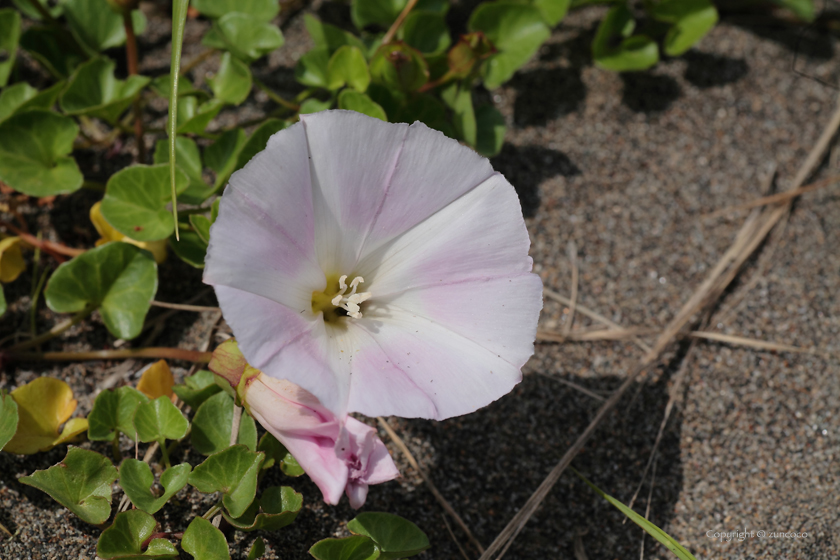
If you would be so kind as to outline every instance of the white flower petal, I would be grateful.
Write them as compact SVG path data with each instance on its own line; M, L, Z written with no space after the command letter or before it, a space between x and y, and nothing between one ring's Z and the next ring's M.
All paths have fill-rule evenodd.
M528 253L530 242L516 193L502 175L496 173L479 186L380 249L366 256L357 268L357 272L365 277L367 290L372 293L372 301L412 289L453 284L466 281L513 277L529 272L533 265Z
M370 253L384 243L413 227L488 179L494 172L488 160L471 149L416 121L409 128L386 194L366 240L362 255Z
M386 125L381 121L350 111L332 111L301 116L309 147L315 220L315 233L319 260L326 274L348 274L352 272L366 234L374 220L389 185L408 129L407 125Z
M221 201L219 216L211 229L211 238L207 253L204 281L212 285L230 286L265 297L311 316L312 291L325 287L325 277L316 259L309 167L303 125L295 125L271 137L267 149L256 156L241 170L233 175Z
M499 355L432 321L395 308L391 308L372 314L357 322L358 326L368 331L380 350L374 354L379 360L364 357L367 347L362 347L354 361L350 399L351 409L372 416L395 415L405 417L421 417L439 420L472 412L509 392L521 379L520 366L509 362ZM399 394L394 394L378 379L395 373L400 372L412 383ZM429 400L434 406L434 414L417 414L418 404ZM358 410L352 405L363 400L367 406L364 410ZM367 375L370 379L363 383L356 383L357 376ZM356 370L357 359L360 370Z
M260 296L225 286L216 286L216 293L225 318L236 336L240 349L250 365L277 379L286 379L300 386L317 397L325 407L340 417L346 409L349 380L344 380L334 369L334 360L329 358L330 347L323 319L309 320L287 307Z

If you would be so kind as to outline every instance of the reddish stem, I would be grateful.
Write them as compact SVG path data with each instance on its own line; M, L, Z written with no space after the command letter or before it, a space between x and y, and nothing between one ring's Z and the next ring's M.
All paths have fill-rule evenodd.
M31 234L25 232L16 226L6 221L0 221L0 225L15 233L24 242L34 247L38 247L43 251L51 255L61 263L66 260L61 256L75 257L85 252L85 249L75 249L61 244L39 239Z
M106 350L83 352L10 352L2 356L10 361L77 361L110 360L136 358L169 359L186 361L198 363L209 363L213 353L166 347L149 347L145 348L118 350Z

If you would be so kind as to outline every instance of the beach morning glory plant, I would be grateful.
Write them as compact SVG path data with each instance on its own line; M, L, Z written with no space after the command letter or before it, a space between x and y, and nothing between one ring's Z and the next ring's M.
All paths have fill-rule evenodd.
M222 310L248 363L270 378L290 381L310 393L339 420L354 411L370 416L389 415L441 419L469 413L505 395L522 379L520 369L531 355L542 298L541 279L531 272L530 244L517 195L504 176L494 171L486 158L420 123L396 125L344 110L302 115L300 122L271 136L266 148L232 176L222 197L218 217L211 230L203 281L214 286Z

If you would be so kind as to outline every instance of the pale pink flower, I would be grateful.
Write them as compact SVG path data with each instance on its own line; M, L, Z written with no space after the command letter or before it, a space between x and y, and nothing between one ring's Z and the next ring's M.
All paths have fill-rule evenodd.
M351 507L358 509L364 504L368 491L368 486L389 481L399 476L399 472L385 446L371 427L348 416L338 418L320 404L317 398L300 387L288 381L275 379L248 365L237 348L235 341L228 341L215 350L209 368L215 373L227 379L236 390L242 403L253 417L283 444L322 492L325 502L337 505L343 492L349 497Z
M203 281L214 286L223 312L249 362L273 378L289 380L308 390L339 418L348 412L442 419L471 412L508 393L521 379L520 369L531 355L542 298L541 280L531 272L530 244L516 192L501 174L494 172L487 159L422 124L390 124L350 111L331 111L301 116L301 122L272 136L266 149L231 177L212 231Z

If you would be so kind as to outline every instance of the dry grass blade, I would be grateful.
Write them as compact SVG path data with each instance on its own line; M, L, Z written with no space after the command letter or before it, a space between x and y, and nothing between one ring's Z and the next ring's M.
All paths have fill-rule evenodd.
M446 512L450 515L464 532L476 548L483 553L485 550L481 544L473 535L463 520L442 495L435 486L426 472L419 465L402 439L382 417L377 417L378 423L386 432L405 457L411 466L418 472L433 495Z
M537 341L554 342L559 342L557 343L607 340L612 341L628 339L646 335L657 334L659 331L655 329L640 327L630 327L632 328L606 329L602 329L587 331L574 331L567 334L546 330L538 330L536 336Z
M184 311L200 312L215 311L220 311L220 307L202 306L172 303L153 300L150 304L153 306L170 309Z
M605 403L599 409L591 422L531 496L481 556L480 560L500 559L562 474L605 417L615 406L640 373L656 362L667 347L696 314L711 303L715 302L735 277L743 264L764 240L769 232L787 212L791 203L791 199L780 207L760 214L752 214L748 217L731 246L658 338L650 352L645 355L639 365ZM840 125L840 99L838 104L829 122L792 182L790 190L798 188L815 169Z
M808 185L791 190L759 198L750 202L739 205L731 206L720 209L704 216L704 219L714 218L732 212L736 212L782 202L787 202L803 194L824 188L835 184L840 181L840 175L835 175Z
M471 560L469 556L453 532L446 515L441 514L444 523L450 535L464 559L467 560Z
M563 328L563 335L568 337L571 331L575 316L575 312L577 301L579 278L579 271L577 261L577 249L574 241L570 240L567 246L567 257L570 263L572 272L571 277L571 301L569 307L569 316Z
M784 344L718 333L699 331L694 331L689 334L694 338L726 343L761 350L796 353L815 354L815 350Z
M597 400L601 401L605 400L605 397L591 391L582 386L575 383L562 378L549 375L539 372L539 375L548 378L566 385L588 396Z
M611 329L619 330L623 330L622 326L595 312L579 304L576 304L576 311L590 318L603 324ZM545 287L543 290L545 296L565 305L570 306L572 301L557 292ZM646 353L650 351L650 347L640 340L637 339L633 342Z

